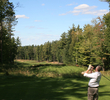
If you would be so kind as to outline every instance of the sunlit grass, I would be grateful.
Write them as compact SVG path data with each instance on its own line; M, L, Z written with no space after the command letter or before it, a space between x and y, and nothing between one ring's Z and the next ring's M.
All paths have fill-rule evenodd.
M84 70L83 68L79 68L79 70L77 70L77 67L73 66L39 66L41 67L37 67L33 69L34 68L29 68L25 67L21 68L13 68L7 69L7 71L9 74L10 75L16 75L14 76L18 75L31 76L35 75L33 76L42 77L56 77L54 78L59 77L65 77L63 76L68 77L72 77L77 74L78 74L82 73L80 72Z
M11 69L11 67L5 70L4 73L6 70L9 74L10 75L21 75L30 76L45 77L56 77L54 78L59 77L72 77L76 74L81 73L82 70L83 72L84 68L81 68L77 69L77 67L73 66L63 66L58 64L60 63L56 62L37 62L33 60L15 60L15 61L14 65L17 67L12 67Z

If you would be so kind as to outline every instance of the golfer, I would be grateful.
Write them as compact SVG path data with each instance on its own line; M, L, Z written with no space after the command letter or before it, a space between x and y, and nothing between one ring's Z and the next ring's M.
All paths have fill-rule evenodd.
M102 68L100 67L102 66L97 66L95 70L95 72L92 72L94 67L90 65L89 65L88 69L84 74L84 76L90 78L90 80L88 84L88 100L98 100L98 90L99 84L101 77L101 73L100 72ZM87 72L91 71L90 72L90 73Z

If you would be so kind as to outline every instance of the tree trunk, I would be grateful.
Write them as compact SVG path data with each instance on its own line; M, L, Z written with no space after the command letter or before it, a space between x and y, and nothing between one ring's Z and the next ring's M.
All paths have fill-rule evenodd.
M0 57L0 62L3 63L3 54L2 41L2 19L0 22L0 54L1 52Z
M77 64L77 49L76 51L76 66Z
M9 53L10 57L10 61L9 59L10 63L13 63L12 56L11 43L10 45L10 53L9 51L10 55ZM11 41L11 23L9 21L9 33L10 43Z
M102 70L105 71L105 66L103 58L102 61L103 65Z

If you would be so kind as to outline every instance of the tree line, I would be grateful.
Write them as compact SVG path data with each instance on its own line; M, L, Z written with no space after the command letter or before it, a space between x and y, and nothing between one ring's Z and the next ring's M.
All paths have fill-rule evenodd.
M84 25L83 29L81 29L79 24L77 27L73 24L72 28L66 32L62 33L61 38L58 40L50 42L49 41L45 43L40 45L20 46L18 47L16 59L25 59L41 61L56 61L67 64L78 65L86 65L90 64L95 65L101 65L103 66L103 70L106 70L110 68L110 33L109 35L110 29L110 13L107 13L107 14L102 17L104 18L101 18L99 17L93 20L92 21L92 25L89 24L85 25Z
M17 23L17 20L15 16L15 8L12 2L9 2L9 0L0 0L0 62L1 64L8 63L13 63L17 53L17 48L20 42L19 40L19 36L16 40L13 36L12 38L13 32L12 34L13 30L13 25L14 27Z
M19 36L16 40L13 36L12 38L13 32L13 25L14 27L17 23L17 20L15 16L15 11L14 11L16 7L14 7L13 3L8 0L0 0L0 63L13 63L16 56L16 59L27 59L41 61L55 61L67 64L77 65L86 65L90 64L95 65L101 65L103 66L103 70L106 70L110 68L110 61L109 63L110 57L110 33L109 35L110 29L110 12L104 15L103 18L101 18L99 17L92 21L93 24L91 26L90 24L84 25L83 29L82 29L79 24L77 27L73 24L72 28L66 32L62 33L61 37L59 40L50 42L49 41L43 44L35 46L34 45L30 46L20 46L21 42L20 44ZM109 3L109 7L110 5L110 0L104 0Z

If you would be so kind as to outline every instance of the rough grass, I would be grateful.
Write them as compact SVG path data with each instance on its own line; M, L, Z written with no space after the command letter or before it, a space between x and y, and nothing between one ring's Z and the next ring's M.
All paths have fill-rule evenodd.
M0 74L0 100L87 100L87 86L89 79L86 78L81 75L80 72L85 70L84 68L72 66L60 66L56 65L50 66L52 65L46 66L33 66L39 64L38 62L34 61L23 61L25 62L19 61L20 62L16 61L14 66L8 65L7 66L5 70L2 66L2 68ZM109 100L110 98L110 81L108 80L104 77L103 76L100 83L99 92L99 100ZM103 72L103 73L106 77L110 79L109 71L107 72ZM6 72L5 74L4 70L8 72L9 74L10 75L6 75ZM44 63L39 63L41 64L47 64L47 62L42 62Z
M59 63L55 62L40 62L40 63L35 61L23 60L24 61L20 60L19 60L15 61L14 67L13 65L11 68L11 65L9 65L5 67L9 69L5 69L9 74L9 75L13 75L18 76L18 75L29 76L44 77L52 77L54 78L61 77L59 78L64 77L77 77L75 76L81 77L81 74L80 74L82 70L83 72L84 68L79 68L78 70L78 67L72 66L67 66L64 64ZM4 67L3 68L2 70L4 70Z

